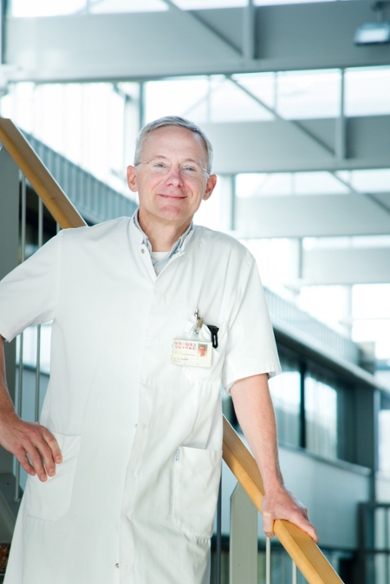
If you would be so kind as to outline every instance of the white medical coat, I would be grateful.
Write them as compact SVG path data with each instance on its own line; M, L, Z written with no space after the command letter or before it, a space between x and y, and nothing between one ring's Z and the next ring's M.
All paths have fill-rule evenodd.
M0 283L0 333L9 341L27 326L53 320L50 382L40 420L56 437L63 452L63 463L57 466L57 475L42 484L37 477L29 477L18 517L5 582L9 584L202 584L208 582L208 560L220 473L222 434L220 386L228 388L238 379L265 372L272 374L280 369L273 334L255 262L250 253L233 238L197 226L157 278L141 233L130 218L120 218L91 228L65 229ZM219 347L213 350L212 368L185 367L171 364L172 341L176 338L193 338L194 312L198 308L206 323L219 327ZM212 340L205 325L199 333L200 340Z

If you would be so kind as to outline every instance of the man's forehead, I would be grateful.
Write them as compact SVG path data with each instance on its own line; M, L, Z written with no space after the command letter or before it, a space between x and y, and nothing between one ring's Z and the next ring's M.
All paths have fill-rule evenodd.
M188 148L188 150L199 150L199 154L207 157L205 145L201 136L187 128L179 126L163 126L153 130L147 134L142 150L154 150L157 148L173 149L177 146L182 148L185 144ZM161 154L164 152L162 151L157 153L155 154Z

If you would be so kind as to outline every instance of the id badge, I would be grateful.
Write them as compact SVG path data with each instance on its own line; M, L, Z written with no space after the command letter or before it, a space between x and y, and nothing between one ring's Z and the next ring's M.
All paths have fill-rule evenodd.
M174 339L173 343L171 363L175 365L181 365L199 367L210 368L212 364L212 344L211 342L182 339Z

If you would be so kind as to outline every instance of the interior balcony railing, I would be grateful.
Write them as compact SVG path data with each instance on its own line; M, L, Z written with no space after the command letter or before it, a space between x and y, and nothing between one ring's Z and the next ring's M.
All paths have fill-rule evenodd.
M48 171L23 135L10 120L0 118L0 141L2 145L0 152L0 245L2 252L0 264L0 278L26 258L26 189L29 184L38 196L37 208L38 224L38 246L43 244L44 205L54 219L58 229L75 228L85 225L85 221ZM257 522L258 511L262 511L262 500L264 493L262 479L254 458L226 419L224 417L223 456L225 462L235 476L238 482L231 498L231 516L229 564L229 584L257 584L257 547L258 543ZM17 349L16 343L7 344L6 360L11 394L14 400L17 413L22 416L26 400L25 391L29 392L30 417L38 421L44 389L42 383L47 373L42 371L41 339L46 327L36 327L36 331L20 336ZM274 527L276 536L291 558L292 562L290 581L294 584L306 581L310 584L342 584L342 581L319 548L307 534L287 521L277 520ZM0 513L4 517L8 514L9 526L14 520L13 510L22 493L21 485L23 483L19 464L5 451L0 453ZM25 340L36 334L36 366L27 380L23 359L26 348ZM216 543L217 551L214 583L221 584L221 504L218 505ZM268 539L266 566L266 584L271 583L271 570L270 543ZM9 488L13 481L14 491L11 501Z
M359 568L363 584L390 584L390 503L369 502L360 504L359 509Z

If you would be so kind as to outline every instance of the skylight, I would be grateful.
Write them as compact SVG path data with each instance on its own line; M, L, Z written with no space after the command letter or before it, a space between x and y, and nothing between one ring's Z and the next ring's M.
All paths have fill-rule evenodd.
M169 9L168 5L162 0L56 0L54 3L53 0L11 0L10 5L10 15L16 17L38 17L61 16L83 13L118 13L141 12L150 12L165 11Z

